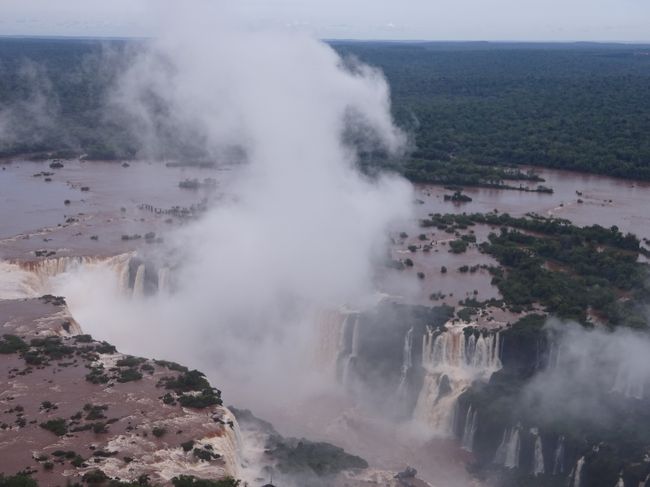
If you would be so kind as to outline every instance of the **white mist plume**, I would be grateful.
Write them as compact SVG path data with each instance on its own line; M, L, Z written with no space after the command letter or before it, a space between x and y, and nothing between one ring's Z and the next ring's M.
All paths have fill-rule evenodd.
M66 296L76 318L84 329L132 353L149 354L187 362L212 374L216 386L225 386L226 400L241 399L271 401L285 394L289 402L310 383L309 374L300 364L314 351L305 344L312 332L311 311L360 300L372 291L373 265L383 254L387 226L393 221L410 216L412 192L405 181L390 176L371 181L356 171L356 151L349 141L378 144L383 151L399 151L404 138L391 122L388 87L380 73L364 65L347 66L328 45L297 33L237 31L211 10L172 10L158 37L137 59L120 84L118 98L136 120L150 148L157 143L162 122L200 136L208 153L219 160L235 146L246 156L226 190L233 197L211 210L199 221L166 238L168 249L182 264L175 276L178 291L171 296L130 301L108 291L116 282L100 270L63 279L59 291ZM151 112L150 99L161 101L158 112Z
M604 426L610 423L615 415L619 415L618 406L629 400L638 401L650 397L650 338L647 333L621 328L611 331L598 329L590 331L575 323L560 323L552 321L546 327L556 339L551 351L548 368L533 378L524 391L524 405L549 420L572 419L586 420Z

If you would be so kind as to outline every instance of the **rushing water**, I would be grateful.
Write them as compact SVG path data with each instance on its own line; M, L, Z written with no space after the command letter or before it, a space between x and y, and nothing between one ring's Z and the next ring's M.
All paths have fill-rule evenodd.
M465 330L469 325L448 323L443 332L438 334L433 328L422 339L422 366L425 370L424 383L416 404L414 416L429 427L435 433L442 436L453 436L453 429L458 397L476 380L487 381L494 372L501 368L501 362L499 356L499 333L484 335L471 332L467 338Z

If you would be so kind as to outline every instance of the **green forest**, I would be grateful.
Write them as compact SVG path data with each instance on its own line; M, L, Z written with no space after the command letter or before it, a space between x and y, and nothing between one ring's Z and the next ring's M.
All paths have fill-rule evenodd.
M490 165L527 164L597 173L629 178L650 179L650 84L650 46L582 44L428 43L343 43L334 45L343 55L351 55L382 69L391 87L394 112L399 124L415 134L414 160L405 162L407 172L414 169L426 177L427 165L435 171L446 161Z
M512 168L518 165L534 165L650 180L650 65L650 46L593 44L422 43L384 42L331 42L332 46L351 64L355 58L381 69L390 84L394 115L399 125L409 134L414 144L410 156L397 161L375 156L363 159L365 167L379 166L394 168L413 181L449 184L507 185L507 180L519 179L526 173ZM0 157L29 154L33 157L63 157L84 154L91 159L126 159L136 157L140 146L128 121L110 106L110 88L143 41L51 39L20 39L0 38ZM187 133L167 126L159 157L185 159L205 156Z

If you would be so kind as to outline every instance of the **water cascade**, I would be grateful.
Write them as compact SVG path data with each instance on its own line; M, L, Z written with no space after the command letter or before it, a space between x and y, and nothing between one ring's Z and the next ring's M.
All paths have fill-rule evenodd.
M405 335L403 351L403 358L400 378L397 390L398 397L404 397L406 390L408 373L412 366L413 365L412 360L413 334L413 328L411 327Z
M15 299L34 298L53 292L54 284L54 279L63 274L85 268L106 269L116 274L121 289L128 288L129 262L132 257L131 252L111 257L92 257L84 256L48 258L36 261L16 262L0 262L0 299Z
M514 428L505 428L502 440L495 454L494 463L502 465L507 468L518 468L520 455L520 425Z
M144 294L144 288L145 268L145 264L140 264L137 268L133 288L132 294L133 298L141 298Z
M343 365L341 377L342 384L346 385L350 385L351 378L351 374L353 374L354 364L358 356L359 346L359 314L349 314L346 318L343 328L343 332L341 336L343 342L341 349L343 351L343 355L340 359ZM350 344L346 343L346 337L350 335L351 332L351 339Z
M564 436L559 436L558 440L554 455L553 475L558 475L564 472L564 455L565 447L564 443L565 441Z
M471 405L468 409L465 421L462 440L461 445L463 449L469 452L473 452L474 438L476 433L477 425L477 415L478 411L473 411Z
M158 271L158 292L161 294L168 294L170 290L169 285L169 276L170 272L168 267L161 267Z
M317 328L314 337L314 347L317 353L312 356L314 361L313 366L319 370L324 372L327 380L336 380L338 376L338 362L344 349L345 341L344 333L347 316L343 311L337 310L319 311L314 318Z
M515 429L511 431L510 437L506 445L506 451L504 465L507 468L518 468L519 464L520 454L520 437L519 428L515 428Z
M573 480L573 484L572 487L581 487L582 470L585 462L585 459L583 455L578 461L575 468L575 472Z
M647 377L647 373L637 367L635 368L632 364L626 363L622 363L618 368L613 387L613 391L622 394L628 398L633 398L641 400L644 398L644 393Z
M620 476L617 482L615 487L625 487L624 481L622 477L623 476Z
M473 332L466 337L465 329L471 325L464 325L447 323L443 332L439 333L434 328L429 328L423 337L422 352L422 365L425 371L424 382L415 407L414 417L430 427L436 434L444 436L453 436L454 413L457 408L457 399L475 380L487 381L493 373L501 368L501 362L499 356L499 333L483 335Z
M533 473L535 476L544 474L545 470L544 465L543 451L541 437L538 432L537 428L532 428L531 432L535 437L534 449L533 458Z

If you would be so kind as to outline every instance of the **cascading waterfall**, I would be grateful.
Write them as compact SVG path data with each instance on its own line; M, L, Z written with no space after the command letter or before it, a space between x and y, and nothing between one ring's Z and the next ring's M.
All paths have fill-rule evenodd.
M565 446L564 444L565 440L564 436L561 435L558 439L557 445L555 450L554 457L553 475L558 475L564 472L564 456Z
M243 462L241 457L243 442L239 425L235 417L230 410L223 408L224 416L221 418L224 423L224 435L214 437L210 440L215 446L215 450L221 454L226 464L226 470L228 474L236 478L240 476Z
M137 268L133 287L132 298L141 298L144 294L144 288L145 268L145 264L140 264Z
M403 360L402 362L400 378L397 390L398 397L404 397L406 390L408 373L412 367L412 360L413 334L413 327L411 327L405 335L403 351Z
M443 332L437 334L435 329L429 327L423 338L422 353L422 365L425 370L424 382L415 407L414 417L426 424L437 434L445 436L453 436L454 414L459 396L476 380L487 381L493 373L501 368L501 362L499 356L499 333L485 335L472 333L466 338L465 330L469 325L447 323Z
M338 362L344 349L345 341L344 333L347 316L343 311L335 310L329 310L316 313L314 320L317 326L316 332L314 337L315 341L314 347L318 352L313 355L314 365L317 369L325 372L326 380L337 380L337 372Z
M348 334L347 329L351 320L352 324L352 332L351 345L348 354L343 360L342 384L346 385L350 385L351 375L353 373L354 363L358 356L359 346L359 314L350 314L346 320L344 328L346 328L343 333Z
M494 463L502 465L508 469L518 468L520 456L520 425L514 428L505 428L502 440L495 454Z
M473 452L474 438L476 433L478 417L477 416L478 411L473 411L470 405L466 416L461 445L463 449L469 452Z
M0 299L15 299L32 298L53 292L53 279L63 274L83 268L107 268L118 275L121 287L128 287L128 265L132 256L131 252L111 257L92 257L84 256L48 258L36 261L18 262L0 262Z
M505 458L504 467L512 469L519 467L520 453L520 434L518 426L512 431L508 442L506 446L506 453Z
M170 272L168 267L161 267L158 271L158 292L161 294L168 294L170 290L169 287L169 276Z
M534 446L533 459L533 474L537 476L537 475L541 475L545 472L543 452L541 437L537 428L533 428L531 431L535 438Z
M625 487L625 484L623 479L622 476L620 476L617 482L615 487Z
M645 383L647 379L645 371L640 371L628 363L622 363L618 368L613 387L613 391L622 394L628 398L635 398L641 400L644 398Z
M575 468L575 472L573 480L573 486L571 487L581 487L582 474L582 470L585 462L585 460L584 456L578 460Z

